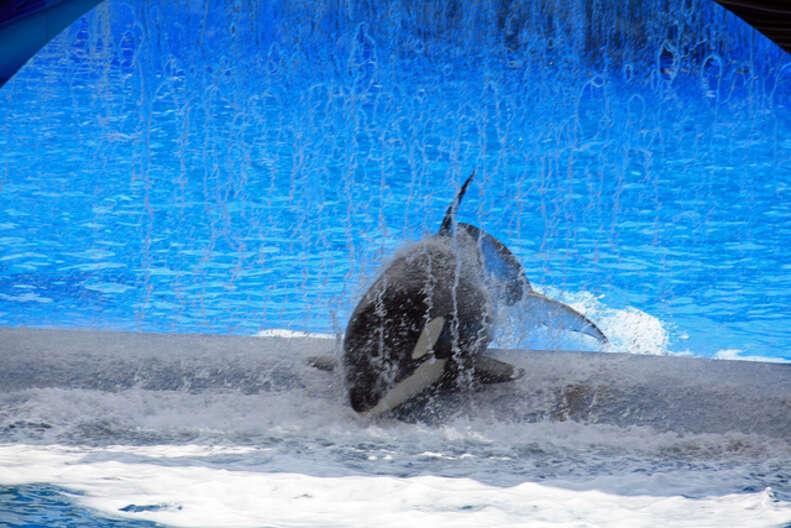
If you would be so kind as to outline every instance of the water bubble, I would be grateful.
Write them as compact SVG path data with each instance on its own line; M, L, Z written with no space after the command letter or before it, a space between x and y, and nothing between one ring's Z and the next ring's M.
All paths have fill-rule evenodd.
M353 80L354 86L354 90L359 93L367 91L373 83L378 66L375 41L370 35L367 29L367 24L362 23L357 26L355 35L352 44L348 62L348 71Z
M643 120L645 116L646 104L645 100L640 94L634 94L628 99L627 105L630 121L639 123Z
M659 72L661 78L672 81L676 76L678 72L678 53L674 46L665 40L660 49L657 59L657 64Z
M705 58L701 67L701 86L707 98L715 98L719 90L719 83L723 72L722 60L719 55L713 54Z
M632 80L634 76L634 68L632 64L630 63L625 63L622 69L622 73L624 80L628 81L632 81Z
M791 61L782 66L779 70L774 81L774 85L771 92L772 99L779 101L783 99L791 99Z
M270 76L276 76L279 72L281 68L282 59L281 58L281 52L277 44L273 43L270 47L268 51L267 56L266 69Z

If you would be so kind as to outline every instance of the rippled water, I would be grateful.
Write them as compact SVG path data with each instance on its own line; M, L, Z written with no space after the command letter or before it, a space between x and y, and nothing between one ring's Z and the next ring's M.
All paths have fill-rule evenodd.
M732 348L752 356L785 357L790 343L791 154L787 57L755 36L753 56L721 55L728 27L734 43L750 31L713 9L711 21L675 20L677 34L657 35L662 54L645 53L636 40L628 62L569 55L569 47L518 52L491 36L475 38L392 33L385 15L321 16L337 25L332 32L294 22L302 13L297 8L270 13L217 11L216 27L238 27L240 20L267 20L279 29L272 32L223 34L202 30L202 13L183 6L140 8L110 2L57 38L0 91L0 212L0 324L248 334L271 327L341 332L353 304L382 261L403 242L434 232L461 179L475 168L479 175L459 216L498 236L517 255L533 282L571 293L587 292L612 309L633 307L658 319L670 339L665 350L707 356ZM713 33L708 57L691 44L702 28ZM181 33L182 24L211 45L199 46ZM493 31L480 20L468 24Z
M159 522L169 526L360 526L372 521L393 527L412 517L417 523L442 522L512 526L541 521L553 526L595 525L652 526L666 521L676 526L785 526L791 519L791 489L787 371L791 366L707 361L699 359L598 355L579 353L510 351L504 359L529 371L522 380L474 392L437 396L415 415L367 420L349 408L340 374L309 368L305 358L332 350L336 340L271 337L158 336L101 332L39 332L22 329L0 333L0 341L19 355L5 359L0 404L0 518L14 525L69 526L66 517L93 526L112 525L112 518ZM20 349L36 344L25 358Z
M355 302L396 248L435 231L458 185L474 169L478 173L458 216L492 233L513 251L538 289L572 304L593 319L611 337L610 351L783 361L791 358L791 58L711 1L569 3L559 18L554 1L538 2L529 10L508 2L391 4L386 10L363 2L215 3L106 1L50 43L0 90L0 325L246 335L274 328L341 334ZM616 422L504 417L471 396L467 413L432 422L362 421L347 406L338 381L307 369L298 372L313 381L268 392L248 391L244 376L231 379L225 357L218 356L189 374L216 382L204 390L138 386L20 387L0 391L0 520L11 525L259 526L263 523L349 525L362 518L386 527L407 518L430 524L516 525L527 520L563 525L785 526L789 519L789 446L781 439L740 431L695 432L657 429L625 414ZM568 336L526 335L518 313L499 321L498 346L590 348ZM680 420L704 403L678 392L670 404L637 390L633 409L659 409ZM128 352L123 369L157 370L159 363ZM664 389L662 368L652 371L652 387ZM776 393L772 409L782 413L785 395ZM114 366L101 373L102 380L115 380Z

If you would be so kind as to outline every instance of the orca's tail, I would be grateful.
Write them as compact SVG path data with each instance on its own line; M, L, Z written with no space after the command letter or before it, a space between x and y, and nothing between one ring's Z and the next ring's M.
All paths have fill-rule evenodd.
M454 200L448 208L439 230L439 234L445 236L449 235L451 232L453 222L453 218L463 198L468 186L472 180L475 174L475 170L474 169L470 175L462 186Z

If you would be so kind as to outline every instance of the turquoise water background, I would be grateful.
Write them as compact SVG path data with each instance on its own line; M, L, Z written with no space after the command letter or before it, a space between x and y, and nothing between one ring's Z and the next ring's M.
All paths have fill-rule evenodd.
M536 285L591 296L610 309L634 308L657 319L669 336L664 351L709 356L733 348L748 356L788 357L791 343L791 163L791 58L712 1L644 2L639 6L579 1L561 18L553 1L540 2L531 8L494 0L473 9L460 3L220 3L107 1L74 24L31 60L0 93L0 324L189 333L251 334L269 327L341 333L352 307L379 267L402 244L434 231L459 183L473 168L479 173L459 216L493 233L515 253Z

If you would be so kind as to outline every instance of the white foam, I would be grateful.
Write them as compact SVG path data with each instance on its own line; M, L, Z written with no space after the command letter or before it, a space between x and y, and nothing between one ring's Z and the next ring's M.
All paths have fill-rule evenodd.
M442 400L460 410L434 422L407 423L386 417L375 420L361 419L348 405L341 375L309 368L302 359L332 347L321 340L233 338L5 330L6 344L17 335L26 348L5 358L11 370L29 372L31 379L5 378L19 387L0 392L0 433L0 485L46 482L83 494L73 498L108 515L151 520L174 526L353 525L418 523L422 524L568 526L581 525L768 526L791 508L788 465L791 448L782 422L771 417L787 415L788 391L782 366L596 354L503 352L507 361L530 368L522 381ZM687 427L700 408L712 422L697 435ZM741 408L718 392L724 378L727 392L736 391ZM59 377L61 385L39 387ZM756 434L761 423L769 436ZM26 362L10 362L23 354ZM776 380L768 391L766 379Z
M599 298L588 292L569 292L550 287L536 286L536 291L567 304L593 321L608 338L609 343L603 348L592 338L572 332L531 327L530 321L520 320L519 305L515 308L516 314L510 311L510 316L501 320L497 332L496 346L505 348L574 349L657 355L680 355L669 352L669 330L660 319L634 307L628 307L617 309L605 305Z
M748 493L714 495L693 499L674 494L646 495L626 495L593 489L573 489L528 481L509 487L487 485L473 479L432 476L400 477L351 474L331 476L311 474L309 467L304 471L273 473L250 467L217 467L194 456L206 449L189 446L116 447L105 449L56 446L2 445L0 449L0 484L7 485L47 482L77 493L72 499L107 515L161 523L172 526L253 527L265 525L310 526L402 526L406 524L451 526L542 526L549 527L594 526L665 526L684 527L717 526L763 527L787 522L791 517L791 503L775 501L770 488Z
M586 315L597 323L610 341L607 351L657 355L668 355L669 331L660 319L634 307L615 309L603 304L600 299L588 292L558 294L571 306Z
M292 338L305 338L328 339L336 339L337 336L333 334L318 333L314 332L296 331L287 329L264 329L255 334L256 337L269 337Z
M738 349L720 349L715 354L713 358L725 360L734 360L755 361L775 363L791 363L791 360L783 358L749 355L742 350Z

